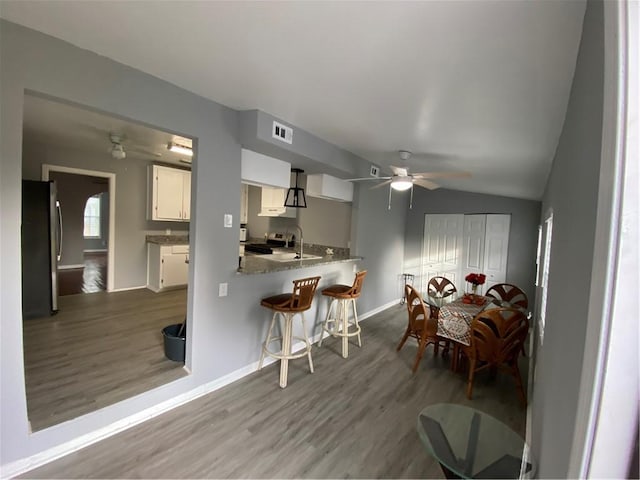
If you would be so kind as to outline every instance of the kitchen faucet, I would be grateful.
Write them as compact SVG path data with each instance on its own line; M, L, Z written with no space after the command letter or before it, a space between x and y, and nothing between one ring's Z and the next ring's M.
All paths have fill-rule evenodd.
M296 228L299 230L300 234L300 247L299 258L302 259L303 257L303 234L302 230L300 226L296 224L295 227Z

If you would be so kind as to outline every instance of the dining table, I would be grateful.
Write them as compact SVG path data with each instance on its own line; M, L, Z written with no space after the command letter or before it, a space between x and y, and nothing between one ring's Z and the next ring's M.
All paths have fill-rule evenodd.
M466 346L470 346L470 329L471 323L474 317L483 310L491 307L496 308L501 306L493 303L494 299L492 297L476 296L477 301L466 303L468 297L451 295L443 297L442 296L426 295L423 298L427 304L437 310L438 327L437 334L441 337Z

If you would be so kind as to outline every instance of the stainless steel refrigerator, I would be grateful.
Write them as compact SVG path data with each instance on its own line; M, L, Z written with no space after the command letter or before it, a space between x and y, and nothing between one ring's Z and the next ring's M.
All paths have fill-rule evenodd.
M22 304L23 318L28 319L57 314L58 306L58 289L57 266L61 254L62 218L59 202L57 200L56 184L52 181L47 182L23 180L22 185L22 222L21 233L22 255Z

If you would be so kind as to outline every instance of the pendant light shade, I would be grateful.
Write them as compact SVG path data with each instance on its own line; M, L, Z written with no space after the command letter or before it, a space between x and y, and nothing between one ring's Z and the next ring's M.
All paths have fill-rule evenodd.
M291 187L287 192L284 206L292 208L307 208L306 199L304 189L298 186L298 177L299 173L303 173L304 170L297 168L292 168L292 170L295 174L295 187Z

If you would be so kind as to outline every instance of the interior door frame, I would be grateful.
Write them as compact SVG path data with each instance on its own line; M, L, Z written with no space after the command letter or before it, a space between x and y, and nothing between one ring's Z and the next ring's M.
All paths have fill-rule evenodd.
M116 177L115 173L98 171L48 164L42 164L42 181L49 181L51 172L56 172L105 178L108 180L109 206L109 229L107 253L107 292L114 291L114 280L115 274L114 270L115 260L115 203Z

